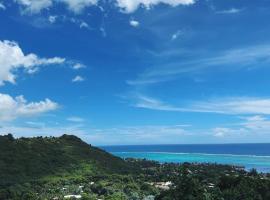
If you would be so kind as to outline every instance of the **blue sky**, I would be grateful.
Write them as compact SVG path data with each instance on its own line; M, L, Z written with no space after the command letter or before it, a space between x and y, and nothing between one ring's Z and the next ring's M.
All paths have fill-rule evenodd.
M234 143L270 142L270 96L269 92L270 78L270 28L268 20L270 16L270 2L266 0L115 0L106 1L99 0L1 0L0 8L0 134L11 132L16 136L59 135L65 133L74 134L95 145L129 144Z

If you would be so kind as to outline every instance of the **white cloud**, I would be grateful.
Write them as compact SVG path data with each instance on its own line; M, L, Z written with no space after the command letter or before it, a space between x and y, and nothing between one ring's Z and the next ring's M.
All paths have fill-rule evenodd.
M84 122L85 120L84 119L80 117L73 116L66 119L69 121L74 122L80 123L78 122Z
M11 133L16 137L24 137L47 136L59 136L63 134L71 134L75 135L92 144L98 145L121 144L164 144L181 143L184 138L181 137L190 134L178 125L165 126L143 126L123 127L119 127L103 129L96 129L86 128L78 124L70 126L51 126L34 123L35 124L31 123L24 126L6 126L0 127L0 134L4 134Z
M89 135L92 141L97 141L97 143L104 143L105 140L107 144L164 144L181 143L183 136L190 134L180 125L162 125L158 126L152 125L144 126L135 126L119 127L104 129L91 130L92 135Z
M266 120L266 118L260 115L254 115L256 116L246 117L241 117L244 118L246 121L251 122L258 121L262 121Z
M255 115L255 116L244 117L240 117L245 121L242 122L233 124L233 127L218 127L211 130L208 132L211 132L213 136L223 138L232 138L236 136L238 136L238 138L244 139L249 137L254 139L252 140L258 140L261 142L267 142L262 139L260 141L260 136L262 137L266 137L268 140L269 136L270 132L269 133L270 125L270 120L263 116L259 115ZM255 142L253 141L248 141L251 142Z
M80 19L75 17L70 17L64 16L62 20L64 21L68 21L76 25L81 29L84 28L90 30L91 28L88 23L83 20Z
M116 0L117 2L118 8L119 6L122 10L123 11L127 13L131 13L138 9L141 5L142 6L146 8L149 9L153 6L157 5L161 3L166 4L171 6L186 5L190 5L195 3L195 0Z
M142 95L136 95L136 102L133 106L137 107L138 108L143 108L155 110L166 111L185 111L181 109L167 104L157 99L150 97Z
M220 70L236 70L243 69L258 68L265 65L270 63L270 44L266 45L258 45L245 47L237 49L233 49L219 52L214 54L217 56L207 57L202 59L194 57L192 60L186 61L184 62L180 60L158 66L153 66L147 69L142 73L134 80L128 80L127 83L131 85L146 85L169 81L179 78L180 75L190 74L198 72L202 72L207 69ZM176 56L174 55L169 55L165 58L169 61L170 56ZM163 55L163 59L165 59Z
M83 10L90 6L97 5L100 0L13 0L17 3L23 8L23 12L26 13L32 14L36 14L42 11L42 10L47 9L60 2L66 4L69 10L70 10L76 14L80 14ZM174 7L180 5L190 5L195 3L195 0L116 0L112 1L108 1L108 3L114 2L115 1L116 6L120 8L122 12L131 13L137 10L140 6L149 9L154 6L163 3L161 4L166 4Z
M41 10L50 8L53 4L61 2L67 5L69 10L73 11L73 12L78 14L79 13L84 9L87 7L97 4L98 0L13 0L23 7L24 10L23 11L27 13L34 14L36 14L40 12Z
M5 125L0 127L0 134L12 133L16 137L50 136L59 136L65 133L76 135L85 141L97 145L142 144L189 144L196 143L201 144L212 143L216 144L222 142L222 143L245 142L269 142L269 120L265 118L266 125L256 130L249 129L243 124L248 122L246 120L237 127L224 127L220 126L216 128L194 129L187 125L156 125L134 126L128 126L114 127L103 129L86 127L79 123L74 123L70 126L53 125L41 123L36 121L34 122L27 122L20 126Z
M22 96L18 96L14 98L7 94L4 94L0 93L0 121L10 121L20 117L29 117L34 116L51 111L56 110L59 106L58 104L54 102L49 99L46 99L42 101L38 102L27 102L25 98Z
M80 27L80 28L84 28L88 29L89 27L89 25L85 22L81 22Z
M51 24L55 23L57 18L57 16L49 16L49 18L48 19Z
M106 37L107 35L107 33L105 27L100 27L100 29L99 29L103 37Z
M269 120L265 117L259 115L255 115L257 116L247 117L245 122L241 123L242 126L247 129L253 132L258 132L263 133L261 132L269 133L270 127L270 120Z
M72 82L83 82L85 79L82 77L78 75L79 76L75 76L72 80Z
M133 97L135 102L133 105L134 107L150 109L155 110L165 111L184 112L192 112L211 113L228 114L232 115L241 114L270 114L270 98L244 98L240 97L230 98L222 98L213 100L203 101L192 102L187 105L183 106L179 106L171 105L160 100L150 97L138 94Z
M218 127L213 129L214 135L216 137L225 137L227 134L231 133L231 129L227 128L220 128Z
M6 83L4 82L9 82L15 84L16 80L16 71L20 68L26 70L27 73L33 73L37 71L39 66L48 65L61 64L65 62L65 60L66 59L57 57L51 58L40 58L35 54L32 53L25 55L22 50L17 43L5 40L6 41L0 41L0 67L1 65L0 72L0 85L2 85Z
M199 112L208 112L226 114L270 114L270 99L266 98L224 98L226 99L209 100L211 101L203 102L199 102L195 103L187 109L193 110Z
M1 2L0 3L0 10L5 10L6 9L5 5Z
M182 30L178 30L171 36L171 40L175 40L180 37L183 33L183 31Z
M77 14L82 12L85 8L90 6L95 5L97 4L98 0L53 0L56 1L62 2L66 4L67 4L69 9L75 13L77 13Z
M30 13L31 14L35 14L40 12L41 10L46 9L52 6L53 2L52 0L13 0L16 2L20 5L23 6L24 10L24 12Z
M86 66L80 63L75 63L72 67L72 69L76 70L84 68L86 68Z
M235 143L236 141L241 142L245 141L246 142L255 142L249 139L257 136L255 135L258 134L262 134L257 132L256 133L249 130L242 126L231 128L233 127L217 127L213 129L209 130L204 130L212 135L220 141L221 139L223 144L225 140L226 141L230 143ZM248 138L250 138L246 141L244 140Z
M227 10L216 11L217 14L234 14L238 13L242 11L242 9L232 8Z
M130 22L129 22L131 26L136 27L137 27L141 24L137 21L135 20L130 20Z

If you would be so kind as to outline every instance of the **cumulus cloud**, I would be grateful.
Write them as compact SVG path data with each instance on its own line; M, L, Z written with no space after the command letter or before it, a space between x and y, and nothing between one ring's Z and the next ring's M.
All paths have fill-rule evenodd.
M1 65L0 72L0 85L2 85L6 82L9 82L14 84L16 81L16 70L21 69L19 68L23 69L28 73L33 73L37 71L39 66L61 64L65 62L64 58L57 57L51 58L40 58L35 54L32 53L25 55L22 50L16 42L8 41L9 40L1 41L0 39L0 67Z
M135 20L130 20L130 22L129 22L131 26L136 27L137 27L141 24L137 21Z
M49 16L49 18L48 19L51 24L55 23L57 18L57 16Z
M95 5L96 5L102 0L13 0L17 3L21 6L22 6L24 13L36 14L45 9L49 8L55 4L60 2L66 4L69 10L70 10L76 14L80 14L85 8ZM140 6L149 9L154 6L163 3L171 6L186 5L194 4L196 0L114 0L108 2L110 3L115 1L116 6L120 8L122 12L131 13L137 10Z
M81 12L83 9L92 5L96 5L97 4L97 0L13 0L17 3L23 7L25 13L26 12L32 14L36 14L40 12L41 10L50 8L54 3L58 3L60 2L66 4L70 10L77 14Z
M80 63L75 63L72 67L72 69L76 70L84 68L86 68L86 66Z
M89 27L89 25L85 22L81 22L80 24L80 28L84 28L88 29Z
M52 0L15 0L15 2L16 2L24 8L24 12L30 13L33 14L39 13L42 10L48 8L52 6L53 2Z
M144 8L150 9L151 7L161 3L166 4L171 6L186 5L190 5L195 3L195 0L116 0L117 2L118 7L120 7L123 11L127 13L131 13L138 9L141 6L146 7Z
M95 5L98 3L98 0L55 0L53 1L57 1L65 3L72 12L73 10L73 12L78 14L79 13L85 9L85 8L90 6Z
M79 76L75 76L72 80L72 82L83 82L85 79L82 77L78 75Z
M29 117L34 116L51 111L56 110L59 106L58 104L54 102L49 99L46 99L42 101L36 102L27 102L27 100L22 96L18 96L14 98L8 94L4 94L0 93L0 121L10 121L20 117Z

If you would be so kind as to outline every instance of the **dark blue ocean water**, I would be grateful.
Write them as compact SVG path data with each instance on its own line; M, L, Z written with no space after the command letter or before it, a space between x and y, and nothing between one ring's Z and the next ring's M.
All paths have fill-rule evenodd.
M136 158L145 158L151 160L155 160L161 162L205 162L236 165L243 166L248 170L255 167L258 171L265 172L270 172L270 144L209 144L205 145L141 145L119 146L110 146L100 147L107 151L123 158L131 157Z

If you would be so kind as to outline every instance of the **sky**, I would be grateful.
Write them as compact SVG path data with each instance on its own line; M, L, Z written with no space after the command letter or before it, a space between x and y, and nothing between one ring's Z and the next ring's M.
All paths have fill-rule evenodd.
M270 4L269 0L91 0L0 0L0 134L12 133L15 137L56 136L64 134L73 134L94 145L163 144L242 143L263 143L270 142L270 67Z

